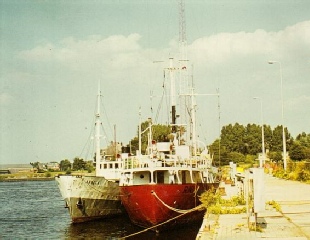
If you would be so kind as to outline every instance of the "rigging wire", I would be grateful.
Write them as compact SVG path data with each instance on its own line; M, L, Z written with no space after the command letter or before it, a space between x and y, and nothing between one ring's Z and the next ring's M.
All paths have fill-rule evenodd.
M85 160L89 159L93 159L93 156L91 156L91 150L94 150L95 148L95 143L93 140L94 134L95 136L95 131L93 126L95 126L96 118L95 116L97 112L97 97L95 103L95 104L92 121L90 125L91 127L86 141L79 155L79 157L83 157ZM105 106L103 103L103 101L101 97L100 100L100 106L102 107L104 115L104 117L106 120L107 124L104 124L109 127L110 133L109 137L110 136L111 136L112 131L111 127ZM102 123L100 127L101 129L101 133L102 131L105 141L106 145L108 145L109 144L108 139L108 133L104 127Z

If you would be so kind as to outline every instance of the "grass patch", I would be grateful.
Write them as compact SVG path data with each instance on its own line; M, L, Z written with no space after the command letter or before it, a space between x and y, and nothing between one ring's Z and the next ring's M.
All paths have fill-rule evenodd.
M272 201L268 201L267 204L270 205L279 212L282 213L282 210L280 204L273 200Z
M207 209L207 214L237 214L244 213L246 212L245 201L242 196L235 196L230 199L223 199L219 192L216 192L212 189L201 195L200 200L205 208Z

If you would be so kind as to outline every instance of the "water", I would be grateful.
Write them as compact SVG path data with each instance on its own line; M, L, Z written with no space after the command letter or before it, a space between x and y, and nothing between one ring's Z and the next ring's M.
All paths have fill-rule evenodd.
M0 239L107 239L112 240L121 238L133 233L141 231L142 229L133 225L127 217L122 217L98 221L79 224L71 224L70 217L68 211L64 206L64 204L55 181L27 181L23 182L0 182ZM173 239L190 240L195 239L200 226L200 224L172 231L163 232L159 234L150 231L136 235L127 239L151 239L162 240L166 239L173 240Z

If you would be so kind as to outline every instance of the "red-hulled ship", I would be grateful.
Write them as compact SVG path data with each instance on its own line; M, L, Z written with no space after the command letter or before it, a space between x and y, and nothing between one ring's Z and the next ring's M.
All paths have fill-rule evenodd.
M201 208L200 205L199 197L203 192L212 187L218 187L217 183L210 184L200 183L192 183L176 184L163 183L161 184L156 184L128 186L121 186L121 196L122 202L132 222L137 225L146 228L153 228L153 230L160 230L198 222L202 220L205 213L205 209ZM159 170L155 174L161 174L164 172Z
M217 169L212 166L212 159L206 147L200 148L196 139L196 131L195 124L192 124L190 130L187 131L191 133L190 145L186 145L183 134L185 129L185 124L176 124L176 111L173 73L177 69L173 67L173 60L170 58L170 67L168 68L171 78L170 97L171 95L171 131L167 137L165 142L157 142L153 140L152 127L152 120L149 118L149 126L144 132L148 131L148 144L145 156L141 154L141 127L139 127L139 150L136 156L124 160L123 165L123 169L120 180L120 192L121 200L132 222L137 225L146 228L150 228L156 231L191 223L202 221L205 211L200 204L199 198L202 193L212 188L216 189L219 184L216 179L217 173ZM191 88L190 101L185 101L192 103L189 108L191 123L195 123L195 109L193 89Z

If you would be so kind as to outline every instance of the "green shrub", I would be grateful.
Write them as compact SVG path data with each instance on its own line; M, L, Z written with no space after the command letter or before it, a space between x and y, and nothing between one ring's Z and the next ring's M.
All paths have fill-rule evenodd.
M209 190L201 195L200 200L205 208L207 209L207 213L218 214L235 214L244 213L246 212L245 201L243 197L241 196L234 196L230 199L223 199L220 194L219 192L215 192L211 190Z

